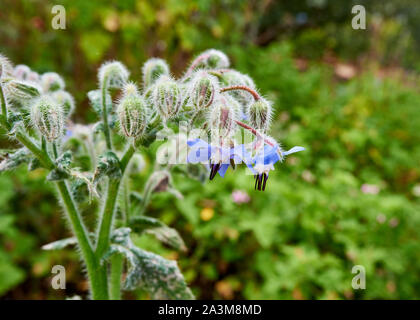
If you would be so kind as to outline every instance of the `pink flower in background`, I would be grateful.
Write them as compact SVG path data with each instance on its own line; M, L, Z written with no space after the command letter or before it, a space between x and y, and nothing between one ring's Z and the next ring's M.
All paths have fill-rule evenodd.
M361 191L365 194L374 194L374 195L378 194L380 190L379 186L370 184L363 184L361 187Z
M238 204L247 203L250 201L250 197L249 196L246 192L239 190L234 190L232 193L232 198L233 202L237 203Z

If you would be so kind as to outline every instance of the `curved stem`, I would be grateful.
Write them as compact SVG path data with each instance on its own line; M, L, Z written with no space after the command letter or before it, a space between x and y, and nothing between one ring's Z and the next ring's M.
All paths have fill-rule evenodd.
M231 86L223 88L220 89L221 94L223 92L237 90L243 90L248 92L252 95L255 100L256 101L257 101L262 98L260 96L254 89L253 89L249 87L240 85L236 85L238 86Z
M249 131L253 134L259 138L263 139L265 143L273 147L274 145L272 142L267 139L260 133L254 128L240 121L236 120L234 120L238 125Z
M209 54L203 54L199 56L191 63L191 64L187 70L185 74L184 78L188 77L192 72L201 62L209 57Z

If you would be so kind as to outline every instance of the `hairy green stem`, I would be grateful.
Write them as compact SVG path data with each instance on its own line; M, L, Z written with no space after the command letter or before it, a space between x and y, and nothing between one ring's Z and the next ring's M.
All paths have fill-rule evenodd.
M69 192L66 182L62 181L58 181L56 184L64 208L71 224L72 229L78 241L81 250L82 256L86 264L88 275L90 282L93 299L107 299L108 297L106 278L98 270L99 266L99 261L96 257L89 239L87 231L85 227L81 216ZM46 152L34 143L31 138L20 132L16 133L16 138L35 155L44 167L50 170L54 169L55 165Z
M20 132L16 132L16 137L18 140L20 142L34 154L38 159L44 167L51 170L55 168L55 165L46 152L37 146L32 140L32 139L27 136L24 133Z
M47 152L47 144L46 140L44 136L42 136L41 139L41 147L44 152Z
M105 204L104 203L102 214L100 218L99 232L98 237L96 251L97 257L102 257L102 256L108 248L112 224L115 210L116 202L119 190L121 179L110 179L108 183L108 187ZM135 151L134 147L130 145L120 161L120 165L122 174L123 176L127 166Z
M52 144L54 159L57 159L58 157L57 145L56 142L53 142Z
M3 90L3 88L0 84L0 95L1 113L1 120L2 124L6 127L6 129L10 130L11 127L9 123L8 124L8 119L7 104L5 96Z
M101 85L102 95L102 112L103 120L104 132L106 143L107 148L112 151L112 144L108 120L108 115L106 103L107 92L107 88L106 84L108 75L107 77L106 74Z
M90 282L92 298L96 300L103 300L108 299L107 286L106 282L107 280L98 270L100 267L100 261L96 258L89 239L87 231L82 221L79 211L78 211L70 194L66 182L62 181L58 181L56 184L58 190L64 207L71 224L74 233L78 241L87 269Z
M104 204L101 215L99 224L99 228L96 247L95 253L98 260L100 260L103 256L109 247L110 243L110 237L112 229L112 224L114 219L114 215L116 207L116 203L121 182L123 178L119 179L110 179L108 182L108 187L105 204ZM130 144L128 148L122 158L120 162L121 171L123 176L126 168L136 149ZM106 265L100 267L99 272L106 277L107 272Z
M121 298L121 279L124 263L124 259L122 258L124 257L119 254L114 254L111 258L110 264L111 264L110 278L109 285L109 294L110 300L120 300Z

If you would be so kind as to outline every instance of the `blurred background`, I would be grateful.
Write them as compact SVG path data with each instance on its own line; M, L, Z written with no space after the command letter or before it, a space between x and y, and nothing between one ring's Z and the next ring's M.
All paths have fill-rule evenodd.
M274 102L275 115L271 134L287 148L297 145L305 146L307 150L289 158L271 174L266 192L255 192L252 177L239 170L205 184L175 176L175 184L184 195L184 200L178 200L166 193L155 194L147 215L159 218L180 232L189 248L187 253L177 253L157 243L152 237L145 235L135 240L139 245L177 261L198 299L420 299L420 109L419 75L420 67L420 2L413 0L368 1L322 0L285 1L263 0L246 1L232 0L113 0L109 1L89 0L48 1L40 0L0 0L0 51L17 64L27 64L37 72L55 71L62 74L77 102L76 122L88 123L96 121L85 94L96 87L96 70L104 60L119 59L131 70L133 80L141 81L141 65L151 56L166 58L174 75L179 76L194 56L205 49L214 48L225 51L231 59L233 67L253 78L262 93ZM5 299L60 299L77 294L86 298L87 288L77 254L72 248L49 253L39 249L43 244L69 236L51 185L45 181L46 171L38 170L29 173L23 167L13 172L0 174L0 298ZM50 285L51 267L56 264L65 265L67 272L67 290L53 290ZM366 7L366 30L353 30L351 7L357 3ZM51 7L57 4L65 5L66 13L66 30L53 30ZM363 265L366 270L366 290L352 290L353 265ZM145 154L146 166L134 182L139 192L152 167L153 153ZM141 292L127 293L126 298L148 298ZM10 144L4 136L0 141L0 147Z

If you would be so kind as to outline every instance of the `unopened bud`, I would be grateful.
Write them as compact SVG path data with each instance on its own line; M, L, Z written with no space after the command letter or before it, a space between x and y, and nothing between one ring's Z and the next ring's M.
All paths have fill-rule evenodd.
M15 66L15 67L13 71L13 76L19 80L27 80L28 77L31 72L31 70L28 66L22 64Z
M166 76L162 76L156 83L155 88L153 94L153 101L154 105L157 109L161 117L166 120L177 115L180 109L182 100L181 92L178 83L170 78Z
M190 101L197 110L201 110L206 108L210 106L214 100L215 96L218 92L219 88L217 79L215 77L210 75L203 71L199 71L195 76L192 81L191 86L189 91Z
M204 52L197 57L195 61L200 61L199 62L196 67L202 67L212 69L217 69L228 68L230 64L229 59L226 55L226 54L221 51L214 49L209 49Z
M100 67L98 75L98 79L101 86L108 88L113 88L118 89L122 88L127 81L129 76L129 72L125 66L121 63L117 61L113 61L109 62L106 62Z
M248 118L250 123L254 128L262 130L268 130L271 120L272 110L271 104L267 100L263 99L259 99L250 105L248 109Z
M39 96L42 91L41 87L35 83L23 80L12 80L6 83L6 88L9 97L15 99L19 101L23 101L32 99Z
M225 138L230 137L234 131L236 125L235 121L236 117L235 111L231 104L222 96L218 101L216 101L209 113L209 124L211 131L212 136L212 140L214 136Z
M147 113L146 104L144 100L138 93L137 87L134 84L130 83L125 85L122 99L119 102L117 110L119 117L121 129L123 133L126 137L130 137L135 138L140 136L144 133L147 123Z
M42 96L34 102L31 111L31 120L35 126L45 138L49 141L54 141L63 135L64 127L64 123L63 110L51 97L47 96Z
M41 84L44 91L45 92L51 92L59 90L63 90L65 88L65 84L63 78L62 80L61 76L54 72L48 72L41 75Z
M66 91L61 90L59 91L55 91L52 95L52 96L57 103L62 107L65 119L66 118L70 116L71 116L75 109L75 102L73 96Z
M152 85L158 80L160 76L165 75L169 75L169 68L167 64L163 59L156 58L152 58L148 60L147 60L143 66L142 70L143 74L143 80L144 88L147 88Z
M33 82L37 82L37 84L40 80L40 76L37 72L31 71L28 75L26 80Z

